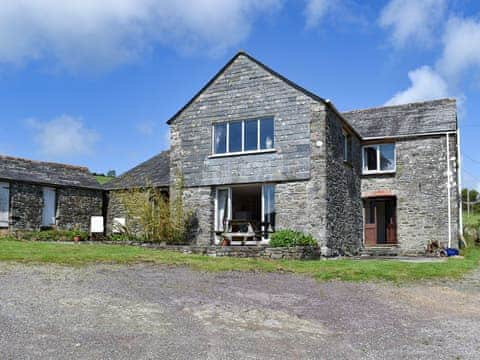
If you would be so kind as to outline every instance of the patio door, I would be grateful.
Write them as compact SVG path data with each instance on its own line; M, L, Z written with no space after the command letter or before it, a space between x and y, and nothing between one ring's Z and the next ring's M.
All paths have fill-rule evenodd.
M229 222L248 222L256 232L264 234L262 241L268 241L268 234L275 230L275 184L249 184L247 185L239 185L220 187L217 188L215 194L215 239L216 243L220 242L222 233L230 230L228 228Z
M9 226L9 205L10 199L9 184L7 183L0 183L0 228L5 228Z

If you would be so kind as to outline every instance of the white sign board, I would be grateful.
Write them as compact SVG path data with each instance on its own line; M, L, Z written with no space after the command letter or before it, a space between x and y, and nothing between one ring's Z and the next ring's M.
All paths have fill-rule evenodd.
M120 233L124 229L126 222L125 218L115 218L113 219L112 228L112 232L115 233Z
M90 229L91 233L103 233L104 231L104 221L103 216L92 216L91 219L91 225Z

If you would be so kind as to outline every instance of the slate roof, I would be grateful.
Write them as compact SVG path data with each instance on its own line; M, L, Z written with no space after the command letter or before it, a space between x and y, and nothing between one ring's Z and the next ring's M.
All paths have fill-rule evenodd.
M323 103L327 104L327 101L321 97L315 94L295 83L272 69L252 56L247 53L243 51L240 51L232 57L205 85L179 110L167 121L167 124L171 124L186 108L194 102L196 98L205 91L239 56L244 56L274 76L280 79L292 87L296 89L315 100Z
M36 161L26 159L0 155L0 179L10 181L19 181L50 185L76 187L97 189L101 189L100 185L96 180L93 174L91 174L88 168L57 163Z
M392 137L406 135L411 135L449 131L456 131L457 127L456 106L456 99L440 99L437 100L413 103L402 105L380 107L361 110L357 110L341 113L344 117L360 134L362 138L379 137Z
M146 186L163 187L169 186L170 175L169 150L162 152L146 161L131 169L104 185L104 188L109 190L122 189L137 188Z

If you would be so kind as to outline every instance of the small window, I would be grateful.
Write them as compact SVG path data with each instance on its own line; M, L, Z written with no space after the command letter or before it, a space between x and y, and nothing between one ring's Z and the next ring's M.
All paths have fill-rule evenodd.
M352 135L345 131L343 133L343 139L344 143L343 146L344 150L343 157L344 161L350 163L352 162Z
M395 148L394 144L382 144L384 145L380 145L380 170L383 171L393 171L395 168Z
M369 145L363 147L363 173L375 173L390 172L394 172L396 168L395 157L395 144L389 143L390 144Z
M226 123L221 123L223 124L218 124L214 125L214 153L217 154L226 153L227 151L226 133L227 125Z

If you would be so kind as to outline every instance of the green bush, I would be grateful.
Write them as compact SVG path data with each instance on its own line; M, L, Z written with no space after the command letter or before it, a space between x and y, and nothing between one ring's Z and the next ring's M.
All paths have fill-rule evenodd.
M307 246L317 246L317 241L310 235L305 234L301 232L289 229L285 229L276 232L271 235L271 238L269 243L270 247L284 247Z
M88 239L88 233L77 230L43 230L41 231L24 231L16 232L15 235L16 239L31 241L72 241L75 236L80 236L82 240Z

